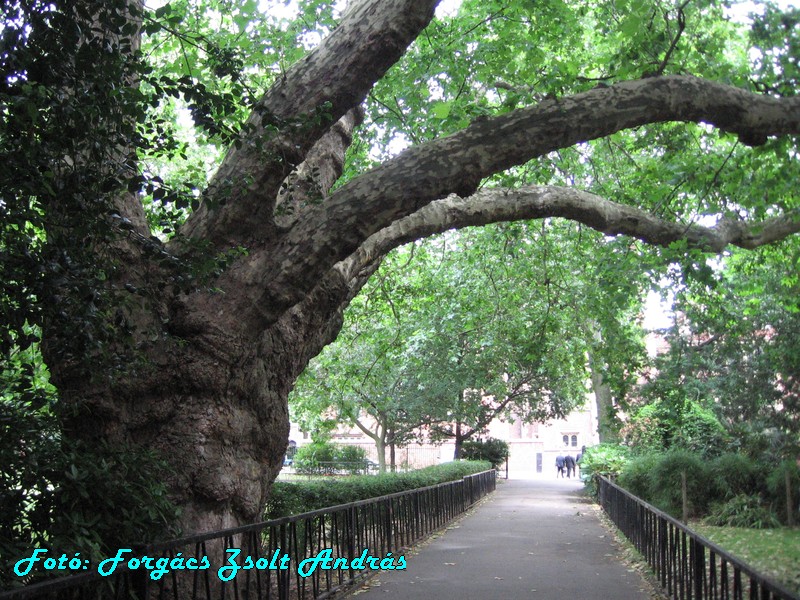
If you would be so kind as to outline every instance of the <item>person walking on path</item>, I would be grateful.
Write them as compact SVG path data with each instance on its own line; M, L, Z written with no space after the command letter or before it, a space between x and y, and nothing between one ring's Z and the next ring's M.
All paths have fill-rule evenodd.
M575 474L576 465L576 461L572 456L568 454L565 458L565 464L566 468L567 478L571 478L571 476Z
M565 457L560 454L556 457L555 462L557 469L557 478L560 476L562 479L564 477L565 461Z
M356 600L483 600L487 598L517 599L648 600L654 597L654 589L639 573L623 561L612 535L599 520L596 505L584 495L582 484L574 479L568 482L532 479L505 481L484 501L428 540L403 553L408 564L405 570L385 570L352 589L347 597Z

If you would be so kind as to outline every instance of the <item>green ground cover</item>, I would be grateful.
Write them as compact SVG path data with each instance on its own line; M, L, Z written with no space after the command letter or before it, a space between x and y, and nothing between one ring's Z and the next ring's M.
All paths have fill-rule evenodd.
M755 529L711 526L698 522L691 525L694 530L762 573L787 587L800 595L800 528Z

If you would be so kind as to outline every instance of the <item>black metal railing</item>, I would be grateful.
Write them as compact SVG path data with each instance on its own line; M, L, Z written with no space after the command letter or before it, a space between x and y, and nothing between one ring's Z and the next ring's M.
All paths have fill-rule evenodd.
M604 477L598 477L597 482L599 501L605 512L647 561L661 585L671 598L683 600L741 600L745 598L763 600L800 600L800 596L764 576L698 534L676 519L643 501Z
M103 561L84 574L66 577L0 593L0 600L57 599L81 600L115 598L136 600L153 599L301 599L323 597L369 573L404 567L403 549L449 522L495 488L496 472L491 470L455 481L319 510L251 525L128 549L118 560Z

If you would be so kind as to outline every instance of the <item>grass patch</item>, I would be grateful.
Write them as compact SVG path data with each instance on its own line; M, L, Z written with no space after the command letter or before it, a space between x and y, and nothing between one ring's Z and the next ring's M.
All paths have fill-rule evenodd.
M691 528L758 571L790 589L796 594L800 594L800 528L753 529L711 526L696 522L691 524Z

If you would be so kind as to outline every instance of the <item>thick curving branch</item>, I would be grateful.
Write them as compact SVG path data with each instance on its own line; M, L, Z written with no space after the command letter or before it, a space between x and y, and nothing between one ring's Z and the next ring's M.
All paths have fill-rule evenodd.
M518 189L485 189L468 198L452 196L430 203L415 213L397 221L369 237L357 251L333 268L357 285L359 272L381 258L392 249L408 242L448 230L505 221L554 217L562 217L581 223L607 235L628 235L650 244L665 247L684 239L689 246L720 254L729 245L750 249L779 241L800 231L800 210L759 222L748 222L723 216L714 227L706 227L696 224L684 224L667 221L639 208L613 202L587 192L555 186L532 186Z
M329 197L330 191L343 172L346 152L351 143L354 129L361 124L364 114L363 108L359 106L349 111L310 149L304 161L283 182L279 191L275 209L275 223L282 229L289 228L299 219L306 208L322 202Z
M454 193L464 197L471 196L482 178L556 150L632 127L663 121L686 121L705 122L745 137L800 134L800 98L777 99L693 77L675 76L620 83L607 88L599 88L564 99L551 100L493 118L483 119L450 136L417 146L337 189L325 203L306 208L298 221L266 247L252 247L249 255L224 273L217 284L227 292L222 309L243 330L255 330L268 326L315 288L335 264L353 254L374 234L414 213L434 201ZM645 232L653 217L642 211L625 215L630 221L631 234ZM743 232L736 233L743 245L780 233L783 222L771 224L767 234L748 233L754 241L746 243ZM530 206L511 207L502 220L534 218ZM653 244L677 235L659 226L643 238ZM726 222L718 227L737 229L733 224ZM195 305L201 311L205 303L197 298ZM613 220L623 233L621 217ZM604 227L598 214L598 229Z
M339 24L317 47L288 71L262 98L246 123L240 140L230 148L204 195L202 205L188 220L181 232L186 236L205 239L221 249L238 245L250 245L274 236L273 210L281 183L303 160L310 149L337 120L361 104L372 87L402 55L431 20L438 0L394 0L390 2L375 0L360 0L352 3Z
M328 202L309 211L277 245L282 261L274 262L274 252L253 256L252 267L266 274L273 285L251 289L251 304L276 310L300 300L335 263L355 252L371 235L438 199L454 193L464 197L473 194L482 178L556 150L646 124L670 121L705 122L749 140L765 140L767 136L800 134L800 98L781 99L760 95L714 82L687 76L671 76L626 82L605 88L598 88L567 98L551 100L493 118L479 120L460 132L410 149L337 190Z

